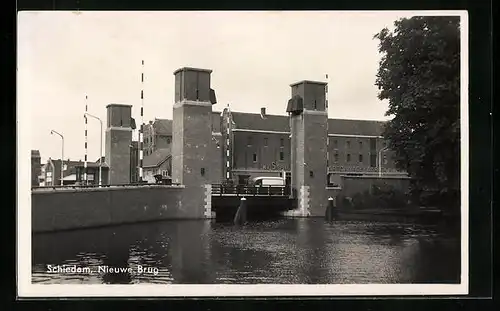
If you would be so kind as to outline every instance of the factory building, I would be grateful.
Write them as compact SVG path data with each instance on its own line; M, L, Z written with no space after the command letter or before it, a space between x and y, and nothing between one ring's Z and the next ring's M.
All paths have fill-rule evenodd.
M405 176L405 172L396 170L393 156L382 136L384 122L367 120L328 119L328 102L326 98L326 82L302 81L291 85L292 99L283 102L283 115L268 114L264 106L254 113L233 111L229 105L221 111L208 111L195 118L189 115L202 107L186 107L180 110L174 104L174 120L156 118L143 126L143 181L154 182L152 176L159 174L171 177L174 183L182 183L182 180L175 180L176 171L186 167L185 161L191 159L184 154L193 145L184 138L188 128L190 140L199 135L205 137L209 131L195 128L199 118L211 125L211 141L203 155L197 154L202 170L210 169L209 179L211 183L231 182L237 184L246 184L255 176L285 176L290 183L292 171L302 174L319 174L325 176L320 178L330 187L339 186L342 175L375 175L379 174ZM108 127L106 131L106 157L110 170L110 184L138 181L140 144L132 140L133 122L130 105L110 104L108 108ZM184 68L175 72L176 103L194 97L194 103L203 102L215 104L215 93L209 87L210 71L188 68ZM293 137L293 132L305 137ZM318 168L305 170L307 166ZM200 137L199 142L205 141ZM176 117L178 121L176 131ZM175 167L176 163L182 167Z
M228 179L239 184L246 184L252 177L263 176L282 176L283 172L290 175L291 151L291 141L290 120L288 116L266 114L266 108L261 108L259 113L234 112L228 107L221 112L212 112L212 138L215 143L212 154L221 160L215 163L220 166L220 174L214 183L218 183ZM384 174L399 175L407 174L396 170L392 151L384 150L386 143L381 136L384 123L380 121L337 119L328 119L327 165L328 169L328 183L332 186L340 184L340 175L374 175L379 173L379 155L381 159L381 170ZM170 151L169 142L172 138L171 125L173 121L164 119L157 119L149 124L144 136L145 146L145 162L148 157L166 159ZM171 166L166 170L171 173ZM162 152L154 154L158 149ZM154 135L149 133L162 133Z

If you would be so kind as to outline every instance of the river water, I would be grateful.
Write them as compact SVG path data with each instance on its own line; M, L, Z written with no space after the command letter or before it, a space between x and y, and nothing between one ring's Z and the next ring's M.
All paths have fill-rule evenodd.
M217 223L213 221L165 221L54 233L34 234L32 241L32 283L57 284L119 284L142 283L181 284L308 284L425 283L460 283L460 235L436 225L426 225L397 223L343 221L326 222L322 219L303 218L299 219L283 219L251 223L243 227L236 227L229 223Z

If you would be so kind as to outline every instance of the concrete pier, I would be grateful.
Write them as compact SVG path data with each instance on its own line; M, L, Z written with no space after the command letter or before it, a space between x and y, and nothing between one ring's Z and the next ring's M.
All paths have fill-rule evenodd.
M240 203L240 204L234 218L234 221L233 221L235 225L243 225L246 223L247 219L247 205L246 198L241 198Z
M326 208L325 215L325 219L328 221L332 221L337 218L337 214L336 206L334 198L330 197L328 199L328 204Z

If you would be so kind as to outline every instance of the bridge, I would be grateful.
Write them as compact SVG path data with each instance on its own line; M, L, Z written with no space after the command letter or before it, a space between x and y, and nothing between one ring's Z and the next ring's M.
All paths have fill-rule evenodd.
M212 184L212 197L266 197L270 198L283 197L290 197L291 192L289 186L260 186L238 185L232 185ZM97 185L93 184L85 185L79 185L75 184L71 185L62 185L43 186L31 187L32 191L38 191L63 190L91 188L108 188L125 187L138 186L136 187L147 186L161 185L164 183L158 182L153 184L149 183L134 183ZM178 186L178 183L169 183L168 185Z
M290 186L263 186L241 185L234 185L212 184L211 200L212 210L216 212L217 217L225 214L229 217L233 217L240 203L241 198L246 198L248 210L250 214L275 214L295 208L295 202L292 198ZM78 189L99 188L113 188L148 187L146 188L165 186L160 183L127 183L129 184L93 185L68 185L60 186L60 185L36 187L32 187L32 191L39 192L51 191L60 192L64 192ZM175 186L178 184L169 184Z
M289 197L291 193L289 186L261 186L239 185L232 185L212 184L212 197L223 197L227 196L246 197Z
M212 184L212 210L216 212L217 217L226 215L231 218L236 211L240 203L241 197L246 199L249 214L260 215L278 214L285 211L295 208L294 203L296 201L291 198L291 191L290 186L261 186L239 185L232 185Z

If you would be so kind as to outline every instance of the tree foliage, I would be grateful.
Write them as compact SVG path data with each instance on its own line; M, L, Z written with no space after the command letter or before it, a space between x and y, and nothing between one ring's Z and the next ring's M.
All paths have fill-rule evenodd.
M389 147L396 152L396 166L405 170L414 178L413 189L420 197L423 192L436 191L440 200L439 204L458 206L460 180L460 36L459 17L426 16L400 19L394 23L395 28L392 32L387 27L374 36L379 42L379 51L382 55L377 75L376 84L380 90L379 99L387 99L390 105L385 115L393 117L386 125L383 135L389 142Z

